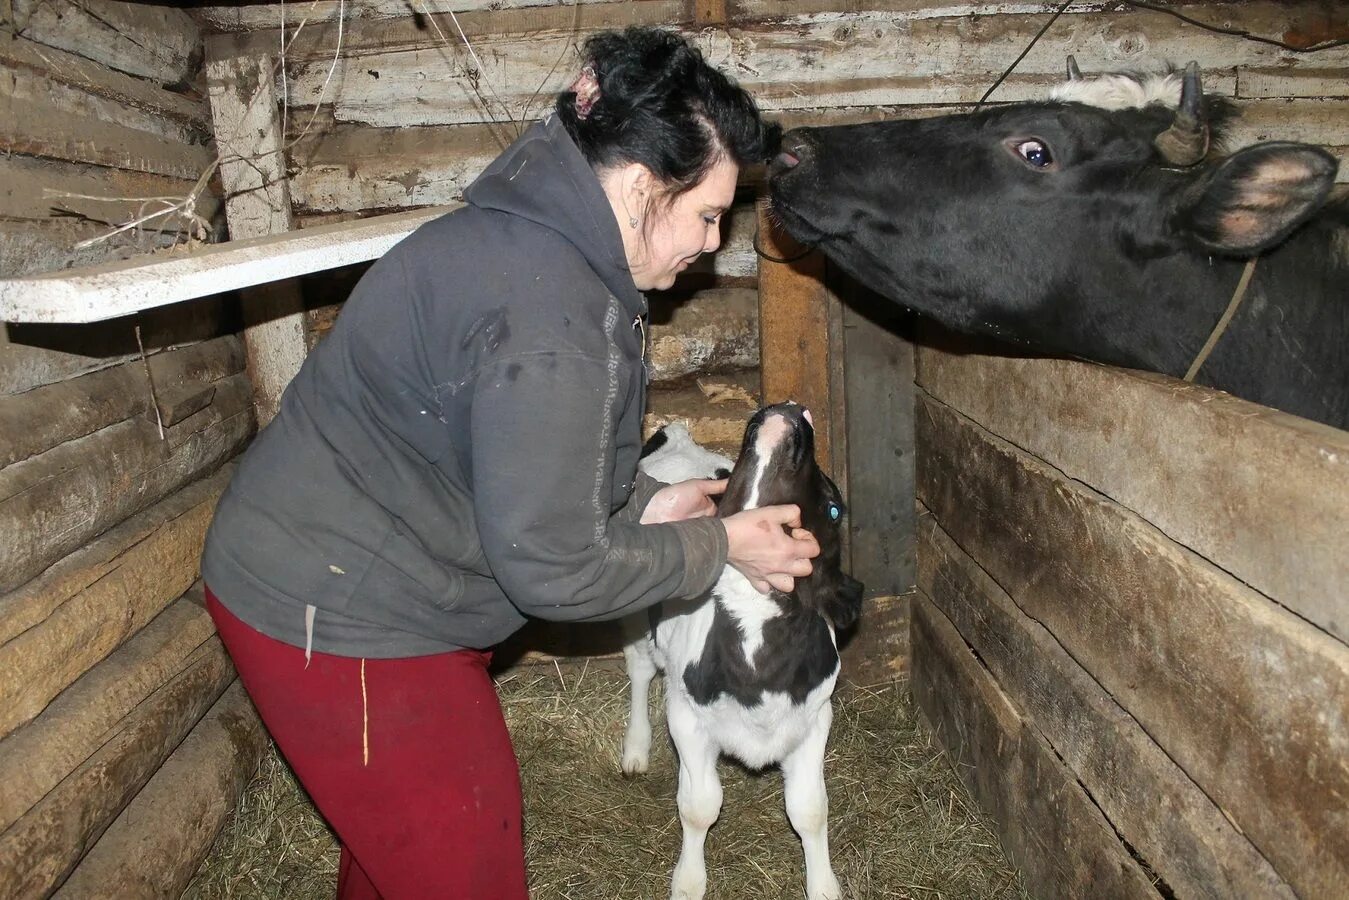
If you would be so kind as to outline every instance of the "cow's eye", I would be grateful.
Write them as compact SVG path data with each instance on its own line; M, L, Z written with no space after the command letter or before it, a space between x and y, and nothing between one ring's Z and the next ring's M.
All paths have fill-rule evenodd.
M1047 169L1053 165L1054 160L1049 148L1041 140L1029 139L1016 142L1012 146L1013 151L1030 166L1037 169Z
M831 521L838 521L842 514L841 508L838 504L830 502L828 509L828 514Z

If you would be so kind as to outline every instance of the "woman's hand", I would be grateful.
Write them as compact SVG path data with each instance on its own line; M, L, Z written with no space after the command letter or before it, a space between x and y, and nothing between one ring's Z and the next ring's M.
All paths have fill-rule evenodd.
M801 527L799 506L782 505L746 510L723 519L729 543L728 562L739 570L759 592L768 593L771 588L785 593L793 590L795 578L807 576L813 571L810 560L820 554L820 547L812 534ZM790 535L783 527L790 528Z
M665 486L656 492L646 506L640 518L640 524L657 524L713 515L716 511L716 506L711 497L723 493L727 483L726 479L714 480L696 479Z

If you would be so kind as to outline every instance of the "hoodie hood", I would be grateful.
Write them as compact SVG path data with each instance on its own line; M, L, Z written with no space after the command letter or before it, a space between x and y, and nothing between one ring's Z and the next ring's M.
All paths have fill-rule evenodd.
M608 199L592 169L554 114L532 126L479 175L463 194L467 203L483 209L496 210L518 216L558 232L577 248L608 289L634 315L645 315L647 308L645 297L635 286L623 247L623 240Z

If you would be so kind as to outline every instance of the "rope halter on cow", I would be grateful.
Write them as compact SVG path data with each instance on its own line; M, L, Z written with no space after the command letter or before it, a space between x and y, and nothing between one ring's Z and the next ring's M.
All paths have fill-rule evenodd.
M1209 356L1234 316L1248 289L1253 277L1258 257L1252 257L1246 263L1233 295L1226 309L1203 346L1183 377L1185 381L1192 382L1200 369Z

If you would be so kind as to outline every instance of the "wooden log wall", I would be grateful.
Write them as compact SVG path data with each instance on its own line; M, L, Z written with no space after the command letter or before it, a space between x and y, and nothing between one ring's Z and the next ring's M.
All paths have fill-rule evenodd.
M93 884L115 896L178 896L266 745L253 712L230 686L236 676L200 600L199 558L206 530L236 455L256 431L243 347L226 298L214 298L88 326L0 324L0 785L0 897L94 896ZM216 157L200 67L203 41L197 23L178 7L103 0L14 0L0 10L0 277L43 272L166 248L188 233L176 218L79 247L78 243L110 234L115 226L197 192L192 209L209 227L219 208L218 191L201 178ZM155 851L170 835L176 843L163 855ZM132 814L153 805L155 818Z
M1103 854L1132 865L1154 884L1130 883L1118 896L1335 898L1349 881L1349 833L1343 826L1349 755L1349 557L1349 434L1162 376L1073 362L981 355L925 346L918 355L918 494L924 509L919 541L920 609L914 624L916 695L948 744L969 767L968 780L1002 825L1005 841L1044 896L1094 896L1092 869ZM1067 825L1026 793L1008 795L994 785L1006 741L1035 744L1062 791L1090 799L1080 819ZM980 702L1011 709L1011 719L994 727L981 717ZM1034 869L1042 842L1062 854L1053 872Z

